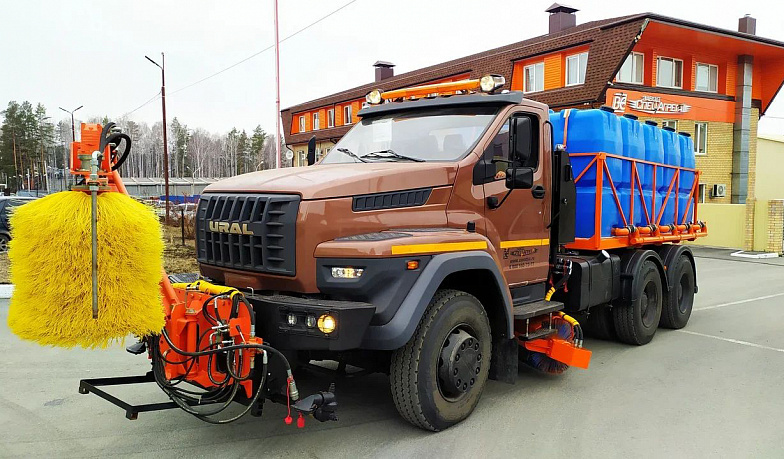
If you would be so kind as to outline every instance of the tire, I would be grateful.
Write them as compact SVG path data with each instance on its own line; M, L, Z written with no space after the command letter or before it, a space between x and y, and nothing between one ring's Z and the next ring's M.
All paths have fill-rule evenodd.
M477 404L488 378L491 352L491 331L487 315L481 304L474 296L461 291L446 289L437 291L427 308L413 336L405 346L393 352L390 368L390 381L393 400L401 416L410 423L425 430L440 431L460 422L469 416ZM453 367L459 375L465 376L470 372L474 377L467 382L459 381L465 392L456 388L449 376L445 378L445 372L450 374ZM445 352L453 357L444 361ZM459 346L470 343L467 349ZM461 351L465 357L460 363Z
M0 253L6 253L8 250L8 245L10 240L9 236L2 234L4 235L0 235Z
M612 309L613 318L618 340L627 344L642 345L651 341L658 327L662 312L663 297L662 282L659 271L653 261L649 260L642 263L639 272L634 275L641 280L637 285L637 291L633 292L636 299L632 303L614 305Z
M682 254L669 269L674 274L672 287L669 295L664 303L660 323L661 327L674 329L680 329L686 326L690 317L693 306L695 290L695 278L692 263L688 256Z
M617 339L617 334L616 334L612 309L609 305L602 305L591 308L588 313L585 323L585 328L586 334L592 337L604 340L609 340L613 341Z

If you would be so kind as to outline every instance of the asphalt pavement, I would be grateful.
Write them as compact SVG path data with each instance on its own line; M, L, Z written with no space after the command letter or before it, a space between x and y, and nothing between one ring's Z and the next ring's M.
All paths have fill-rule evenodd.
M104 350L46 348L20 340L7 329L8 300L0 301L0 346L2 386L0 393L0 457L248 457L507 457L511 454L548 458L585 457L784 457L784 264L779 260L732 259L725 251L701 250L697 261L699 292L689 326L678 331L660 329L650 345L635 347L607 341L588 340L585 346L594 352L589 370L570 369L566 374L551 378L522 368L516 386L490 381L475 413L466 421L441 433L428 433L412 427L396 414L385 375L346 380L337 386L340 422L319 423L311 419L303 430L283 423L286 407L267 403L263 419L248 417L227 426L210 426L178 410L141 414L136 421L125 420L123 411L94 395L77 394L78 382L83 378L144 374L149 367L146 357L129 355L119 346ZM166 400L154 383L113 392L137 403ZM312 376L299 380L301 394L326 388L328 379Z

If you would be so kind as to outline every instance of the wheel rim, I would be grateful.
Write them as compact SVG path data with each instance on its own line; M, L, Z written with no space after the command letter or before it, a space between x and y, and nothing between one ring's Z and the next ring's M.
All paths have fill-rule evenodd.
M659 293L654 281L647 282L640 299L641 316L643 325L647 328L652 326L656 320L656 310L659 303Z
M447 401L457 401L467 396L476 384L481 370L483 357L481 353L481 341L475 337L473 331L464 323L453 328L444 340L438 360L438 387L441 394Z
M8 241L6 238L2 237L0 237L0 253L5 253L8 249Z

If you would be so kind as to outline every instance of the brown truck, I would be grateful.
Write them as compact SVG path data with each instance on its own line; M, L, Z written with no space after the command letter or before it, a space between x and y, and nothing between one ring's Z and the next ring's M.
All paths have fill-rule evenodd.
M425 430L441 430L466 418L476 406L488 378L514 384L520 361L557 374L569 365L586 367L590 354L582 348L582 329L567 313L586 320L590 332L637 345L650 342L658 326L683 327L688 321L696 288L695 262L687 246L672 243L695 238L705 226L696 222L683 225L647 225L644 232L630 224L610 237L612 250L575 250L575 175L564 147L555 144L548 107L516 92L496 93L482 82L483 94L451 86L416 88L407 92L371 93L357 123L316 166L263 171L230 178L207 187L197 209L197 254L203 277L243 290L257 313L258 336L287 355L293 367L307 367L324 360L389 374L393 399L402 417ZM472 80L465 88L480 86L478 80Z

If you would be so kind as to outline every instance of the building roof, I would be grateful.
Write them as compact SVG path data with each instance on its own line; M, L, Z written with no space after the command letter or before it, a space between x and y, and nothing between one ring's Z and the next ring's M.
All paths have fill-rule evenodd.
M478 78L487 73L498 73L498 69L504 69L501 73L507 80L505 89L509 89L512 81L512 72L515 61L582 45L590 45L585 83L581 85L559 88L526 96L555 108L593 103L603 100L605 91L649 21L661 22L739 38L763 44L784 48L784 43L745 33L709 26L651 13L642 13L584 23L556 33L542 35L511 44L393 76L380 82L372 82L283 109L281 112L287 144L306 142L316 134L318 139L339 138L348 131L351 125L294 134L290 134L293 114L339 103L360 99L373 89L389 90L412 86L435 80L468 73L471 78ZM555 3L552 7L565 7Z

